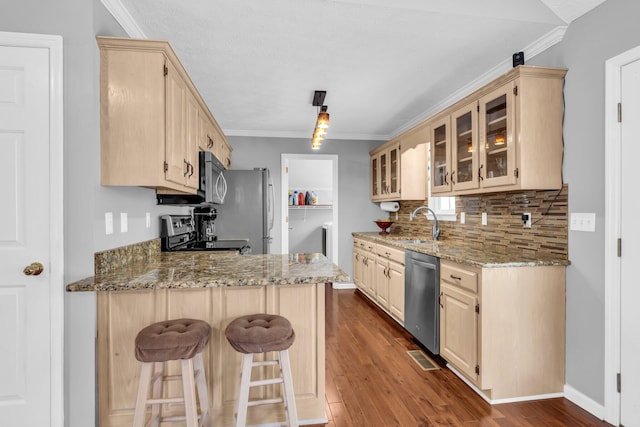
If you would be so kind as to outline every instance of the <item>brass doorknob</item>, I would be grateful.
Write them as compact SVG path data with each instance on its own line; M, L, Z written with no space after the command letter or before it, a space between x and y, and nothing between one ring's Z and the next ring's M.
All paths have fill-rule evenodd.
M30 266L25 267L23 271L25 275L32 275L36 276L41 274L44 268L42 264L38 262L35 262L29 265Z

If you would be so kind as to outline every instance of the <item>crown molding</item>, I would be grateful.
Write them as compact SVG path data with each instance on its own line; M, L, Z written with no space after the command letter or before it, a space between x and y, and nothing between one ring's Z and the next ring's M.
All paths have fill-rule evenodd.
M284 138L311 139L310 132L288 131L277 131L253 130L223 129L225 136L230 136L276 138ZM368 134L331 134L331 136L325 138L325 140L359 140L382 141L388 141L390 135Z
M147 39L146 35L125 7L120 0L100 0L105 7L116 20L129 36L129 37L136 38Z
M426 119L434 115L499 77L513 68L512 59L508 58L487 71L452 94L431 107L389 134L391 138L395 137L405 132ZM568 26L558 26L521 50L525 53L525 59L531 59L559 42L563 39Z

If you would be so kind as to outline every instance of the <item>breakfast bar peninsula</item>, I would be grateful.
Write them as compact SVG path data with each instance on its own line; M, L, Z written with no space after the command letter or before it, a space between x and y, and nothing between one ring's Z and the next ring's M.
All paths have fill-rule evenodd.
M301 421L307 423L325 423L325 334L324 288L326 283L349 281L349 276L320 254L248 255L198 251L192 252L162 252L94 276L67 286L67 291L97 291L97 364L99 423L101 427L132 426L140 366L134 355L134 339L139 330L152 323L167 319L191 318L204 320L212 326L212 333L208 346L203 353L212 413L211 426L232 426L235 402L239 385L241 357L228 343L224 334L225 327L238 316L255 313L279 314L290 320L296 335L290 354L297 409ZM254 408L248 423L262 424L283 419L281 405ZM280 394L279 387L274 387L253 397L264 398ZM181 395L180 383L167 387L169 397ZM165 405L164 414L184 411L181 405ZM169 374L177 372L178 364L169 366ZM264 375L256 369L254 375Z

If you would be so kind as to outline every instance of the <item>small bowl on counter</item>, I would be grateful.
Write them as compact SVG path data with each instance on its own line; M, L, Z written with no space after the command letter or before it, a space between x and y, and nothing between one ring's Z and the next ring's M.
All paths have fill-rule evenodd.
M393 223L393 221L387 220L378 220L374 221L376 224L381 230L379 233L381 235L385 235L390 233L386 230L390 228Z

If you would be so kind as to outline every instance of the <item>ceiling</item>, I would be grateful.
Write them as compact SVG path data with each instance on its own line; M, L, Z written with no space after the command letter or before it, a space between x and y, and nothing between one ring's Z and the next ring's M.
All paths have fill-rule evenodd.
M289 137L311 137L317 112L311 103L314 90L327 90L325 103L332 118L326 139L385 140L396 135L511 68L511 55L524 50L526 60L561 40L567 24L605 0L217 0L101 0L130 36L169 40L226 135Z

